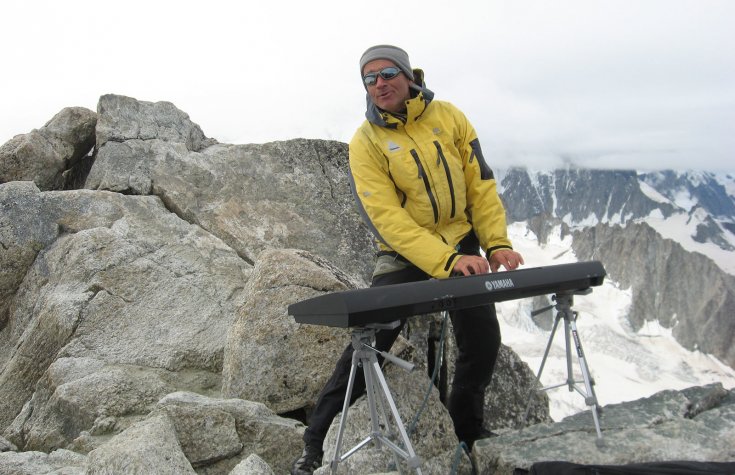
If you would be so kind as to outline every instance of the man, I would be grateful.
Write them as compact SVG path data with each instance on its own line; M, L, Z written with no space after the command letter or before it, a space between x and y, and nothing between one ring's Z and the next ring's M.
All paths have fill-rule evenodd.
M378 258L372 281L372 287L435 278L496 272L501 266L511 271L523 263L523 257L513 250L507 236L504 208L497 194L493 173L485 162L474 128L460 111L450 103L433 100L433 93L425 87L421 70L411 68L407 52L395 46L379 45L368 49L360 59L360 71L367 94L367 119L356 132L350 144L349 161L353 191L363 218L378 239ZM452 312L451 319L459 352L448 407L458 438L471 448L474 441L489 435L482 425L485 390L491 378L500 344L500 331L493 304ZM319 398L304 436L305 448L301 457L294 462L292 475L310 474L321 465L323 442L332 420L342 408L350 370L353 348L349 343ZM404 325L377 333L375 347L383 351L389 350ZM351 403L365 391L364 378L360 369L356 376Z

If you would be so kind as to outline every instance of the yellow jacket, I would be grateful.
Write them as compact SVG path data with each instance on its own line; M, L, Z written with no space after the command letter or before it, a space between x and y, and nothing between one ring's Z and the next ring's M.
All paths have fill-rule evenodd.
M422 87L423 72L415 70L418 86L413 87L418 93L408 101L406 117L402 118L378 110L368 98L368 119L359 127L349 145L349 162L353 192L363 218L377 238L380 250L397 253L434 278L448 278L458 257L457 245L473 228L487 257L500 248L511 248L506 229L505 211L496 190L496 183L492 172L485 162L475 130L461 111L448 102L433 101L433 93Z

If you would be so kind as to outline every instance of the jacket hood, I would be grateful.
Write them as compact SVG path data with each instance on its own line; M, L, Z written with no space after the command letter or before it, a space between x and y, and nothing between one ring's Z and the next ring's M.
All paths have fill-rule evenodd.
M434 94L433 92L425 87L424 76L423 70L419 69L413 69L414 81L410 84L411 94L411 99L419 98L425 102L426 106L433 100ZM383 114L387 113L375 105L368 92L366 96L367 107L365 115L368 121L376 125L383 127L391 127L385 119Z

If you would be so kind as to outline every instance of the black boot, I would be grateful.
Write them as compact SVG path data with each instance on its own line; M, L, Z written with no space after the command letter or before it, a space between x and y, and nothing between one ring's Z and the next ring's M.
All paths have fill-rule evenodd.
M306 445L301 456L297 459L294 462L291 469L291 475L310 475L318 468L322 465L323 451L319 448L317 448Z

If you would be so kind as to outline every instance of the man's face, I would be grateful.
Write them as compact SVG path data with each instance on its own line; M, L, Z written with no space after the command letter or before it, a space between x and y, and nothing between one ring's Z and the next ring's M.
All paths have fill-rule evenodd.
M376 84L367 87L367 91L375 105L386 111L396 113L401 112L405 110L405 103L410 97L409 85L411 81L402 73L397 76L389 80L385 80L378 74ZM363 76L368 73L377 72L387 67L396 67L394 63L388 60L381 59L377 59L366 64L363 70Z

